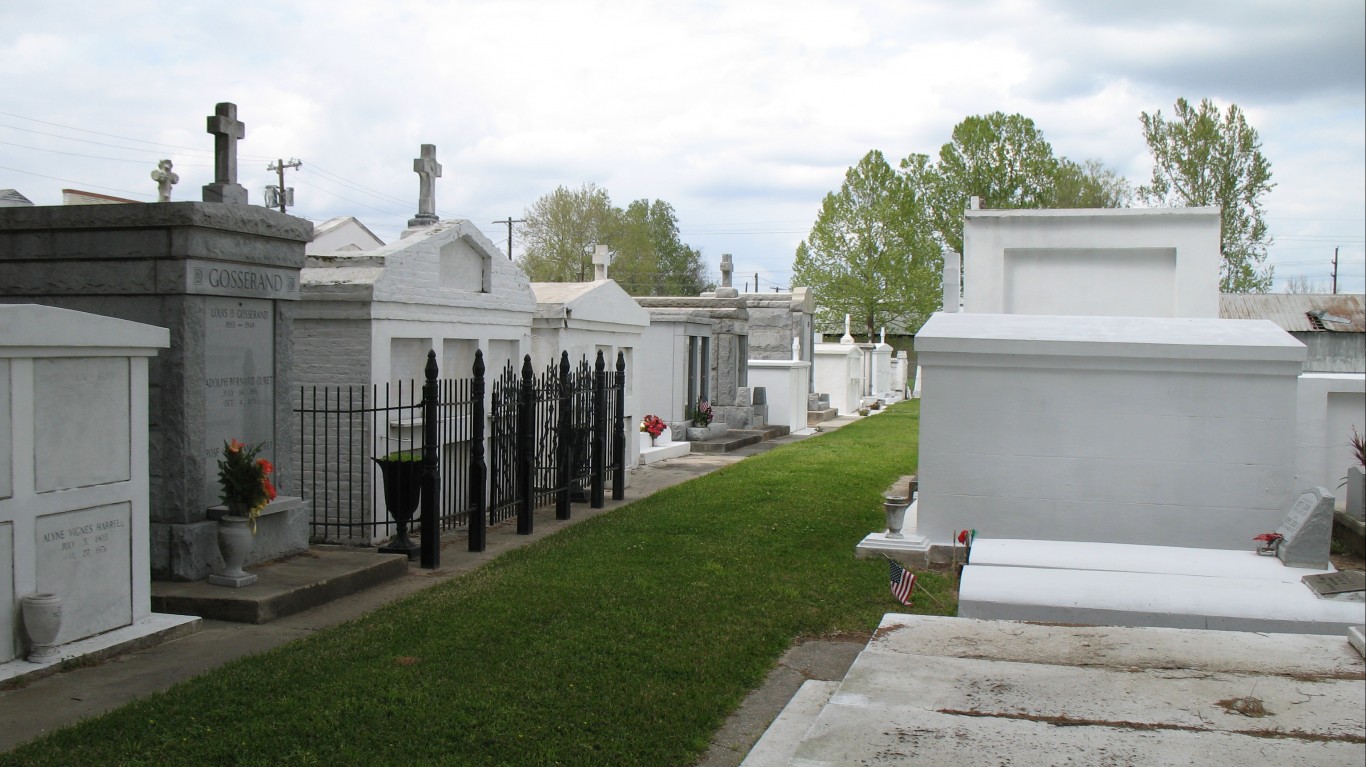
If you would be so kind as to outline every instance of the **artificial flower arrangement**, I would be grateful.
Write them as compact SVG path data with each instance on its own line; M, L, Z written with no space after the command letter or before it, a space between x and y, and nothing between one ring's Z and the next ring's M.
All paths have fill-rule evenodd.
M665 422L657 416L652 414L648 414L643 419L638 430L649 434L652 440L660 436L666 427Z
M692 424L696 427L705 427L710 425L714 416L712 407L707 400L700 398L692 412Z
M277 491L269 477L274 471L273 465L266 458L258 458L262 445L250 446L234 439L224 445L223 458L218 461L219 475L218 479L221 489L220 498L231 514L244 513L251 520L253 533L256 519L267 504L277 496Z
M1254 537L1254 541L1262 544L1257 551L1258 554L1268 556L1274 556L1284 539L1282 534L1274 532L1269 533L1263 533Z

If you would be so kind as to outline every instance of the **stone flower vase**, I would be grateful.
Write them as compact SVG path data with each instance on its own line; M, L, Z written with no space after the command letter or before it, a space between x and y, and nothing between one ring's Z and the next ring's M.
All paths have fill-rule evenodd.
M411 560L416 559L421 547L409 538L408 530L420 503L422 472L422 461L373 458L382 473L386 508L395 521L397 529L396 536L386 545L379 548L380 553L403 553Z
M886 539L903 539L904 537L901 531L904 525L905 516L909 505L907 497L894 495L884 497L884 509L887 527Z
M229 506L229 513L219 520L217 536L220 551L224 564L221 571L210 575L208 579L210 584L236 588L247 586L256 582L258 576L244 572L243 567L254 546L254 535L250 518L243 509L235 506Z
M60 631L63 615L63 605L61 596L51 593L34 593L21 598L21 610L24 628L29 640L31 649L26 659L34 663L48 663L57 659L58 655L56 640Z

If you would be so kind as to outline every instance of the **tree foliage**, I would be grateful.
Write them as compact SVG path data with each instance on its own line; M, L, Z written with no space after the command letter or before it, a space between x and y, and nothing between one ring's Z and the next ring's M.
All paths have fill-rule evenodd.
M593 246L603 241L612 224L613 211L607 192L590 183L573 190L561 186L536 201L524 214L525 221L519 231L526 248L521 260L522 266L532 281L559 282L591 280L593 272L591 259Z
M575 191L562 186L537 200L524 214L526 221L520 228L526 248L520 263L531 280L547 282L586 281L593 278L592 253L596 245L607 245L614 256L608 274L631 295L695 295L705 289L705 271L699 251L680 241L677 218L672 206L662 200L636 199L624 209L613 206L606 190L587 183Z
M876 149L847 171L841 190L827 194L809 236L798 245L794 267L794 283L811 287L818 298L823 325L829 328L849 313L870 337L882 325L899 325L915 331L937 307L942 258L925 213L925 190L922 184L927 158L914 171L899 175Z
M1172 120L1167 120L1160 111L1140 114L1143 131L1154 161L1152 182L1138 189L1139 198L1150 204L1178 206L1218 206L1221 210L1221 246L1222 258L1220 287L1222 292L1268 292L1272 283L1272 267L1263 267L1271 240L1263 216L1262 196L1272 189L1270 164L1261 153L1259 136L1235 103L1223 112L1207 98L1194 108L1183 98L1177 99Z
M970 116L954 127L950 141L942 146L930 179L933 225L946 248L961 254L963 213L971 196L979 197L983 208L1008 209L1053 207L1057 208L1118 207L1128 204L1131 194L1127 181L1095 159L1080 163L1055 156L1052 147L1031 119L1021 115L997 112L983 116Z

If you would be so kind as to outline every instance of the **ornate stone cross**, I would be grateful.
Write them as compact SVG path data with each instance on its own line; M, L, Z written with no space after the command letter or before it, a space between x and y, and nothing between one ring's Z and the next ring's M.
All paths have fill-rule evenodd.
M215 183L203 186L203 201L208 202L220 202L236 204L247 204L247 190L237 183L237 141L245 137L245 124L237 119L237 107L234 103L224 102L216 104L215 114L207 118L207 132L215 136Z
M422 144L420 157L413 160L413 170L420 176L420 188L418 210L416 217L409 220L408 225L412 227L433 225L440 219L435 213L435 179L442 176L442 167L436 160L436 149L434 144Z
M158 169L151 172L150 176L158 185L158 202L169 202L173 185L179 182L179 176L172 171L173 162L169 159L164 159L158 162Z

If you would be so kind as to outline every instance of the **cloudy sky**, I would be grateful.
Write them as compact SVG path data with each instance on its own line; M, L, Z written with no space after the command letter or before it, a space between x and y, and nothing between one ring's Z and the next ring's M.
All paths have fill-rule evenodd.
M1366 238L1366 7L1361 0L1144 2L919 0L586 2L355 0L230 2L0 2L0 188L15 188L37 204L59 204L63 187L151 201L156 159L171 158L180 177L173 199L196 199L211 176L212 138L203 129L216 101L235 101L248 134L241 146L240 178L256 204L275 177L265 166L277 158L303 160L285 181L296 189L295 214L317 221L352 214L389 242L416 211L418 181L411 166L421 143L434 143L445 172L436 189L441 218L469 218L505 248L507 229L492 222L517 216L558 185L598 184L621 206L636 198L664 199L676 208L684 241L701 249L713 274L721 253L734 253L738 283L757 277L761 290L790 286L792 254L848 168L874 147L893 160L914 152L934 155L963 117L1000 110L1033 118L1060 156L1099 159L1137 184L1150 178L1151 166L1138 121L1142 111L1170 113L1177 97L1241 106L1260 133L1277 185L1266 201L1278 290L1293 275L1327 286L1334 249L1340 248L1340 289L1362 292Z

